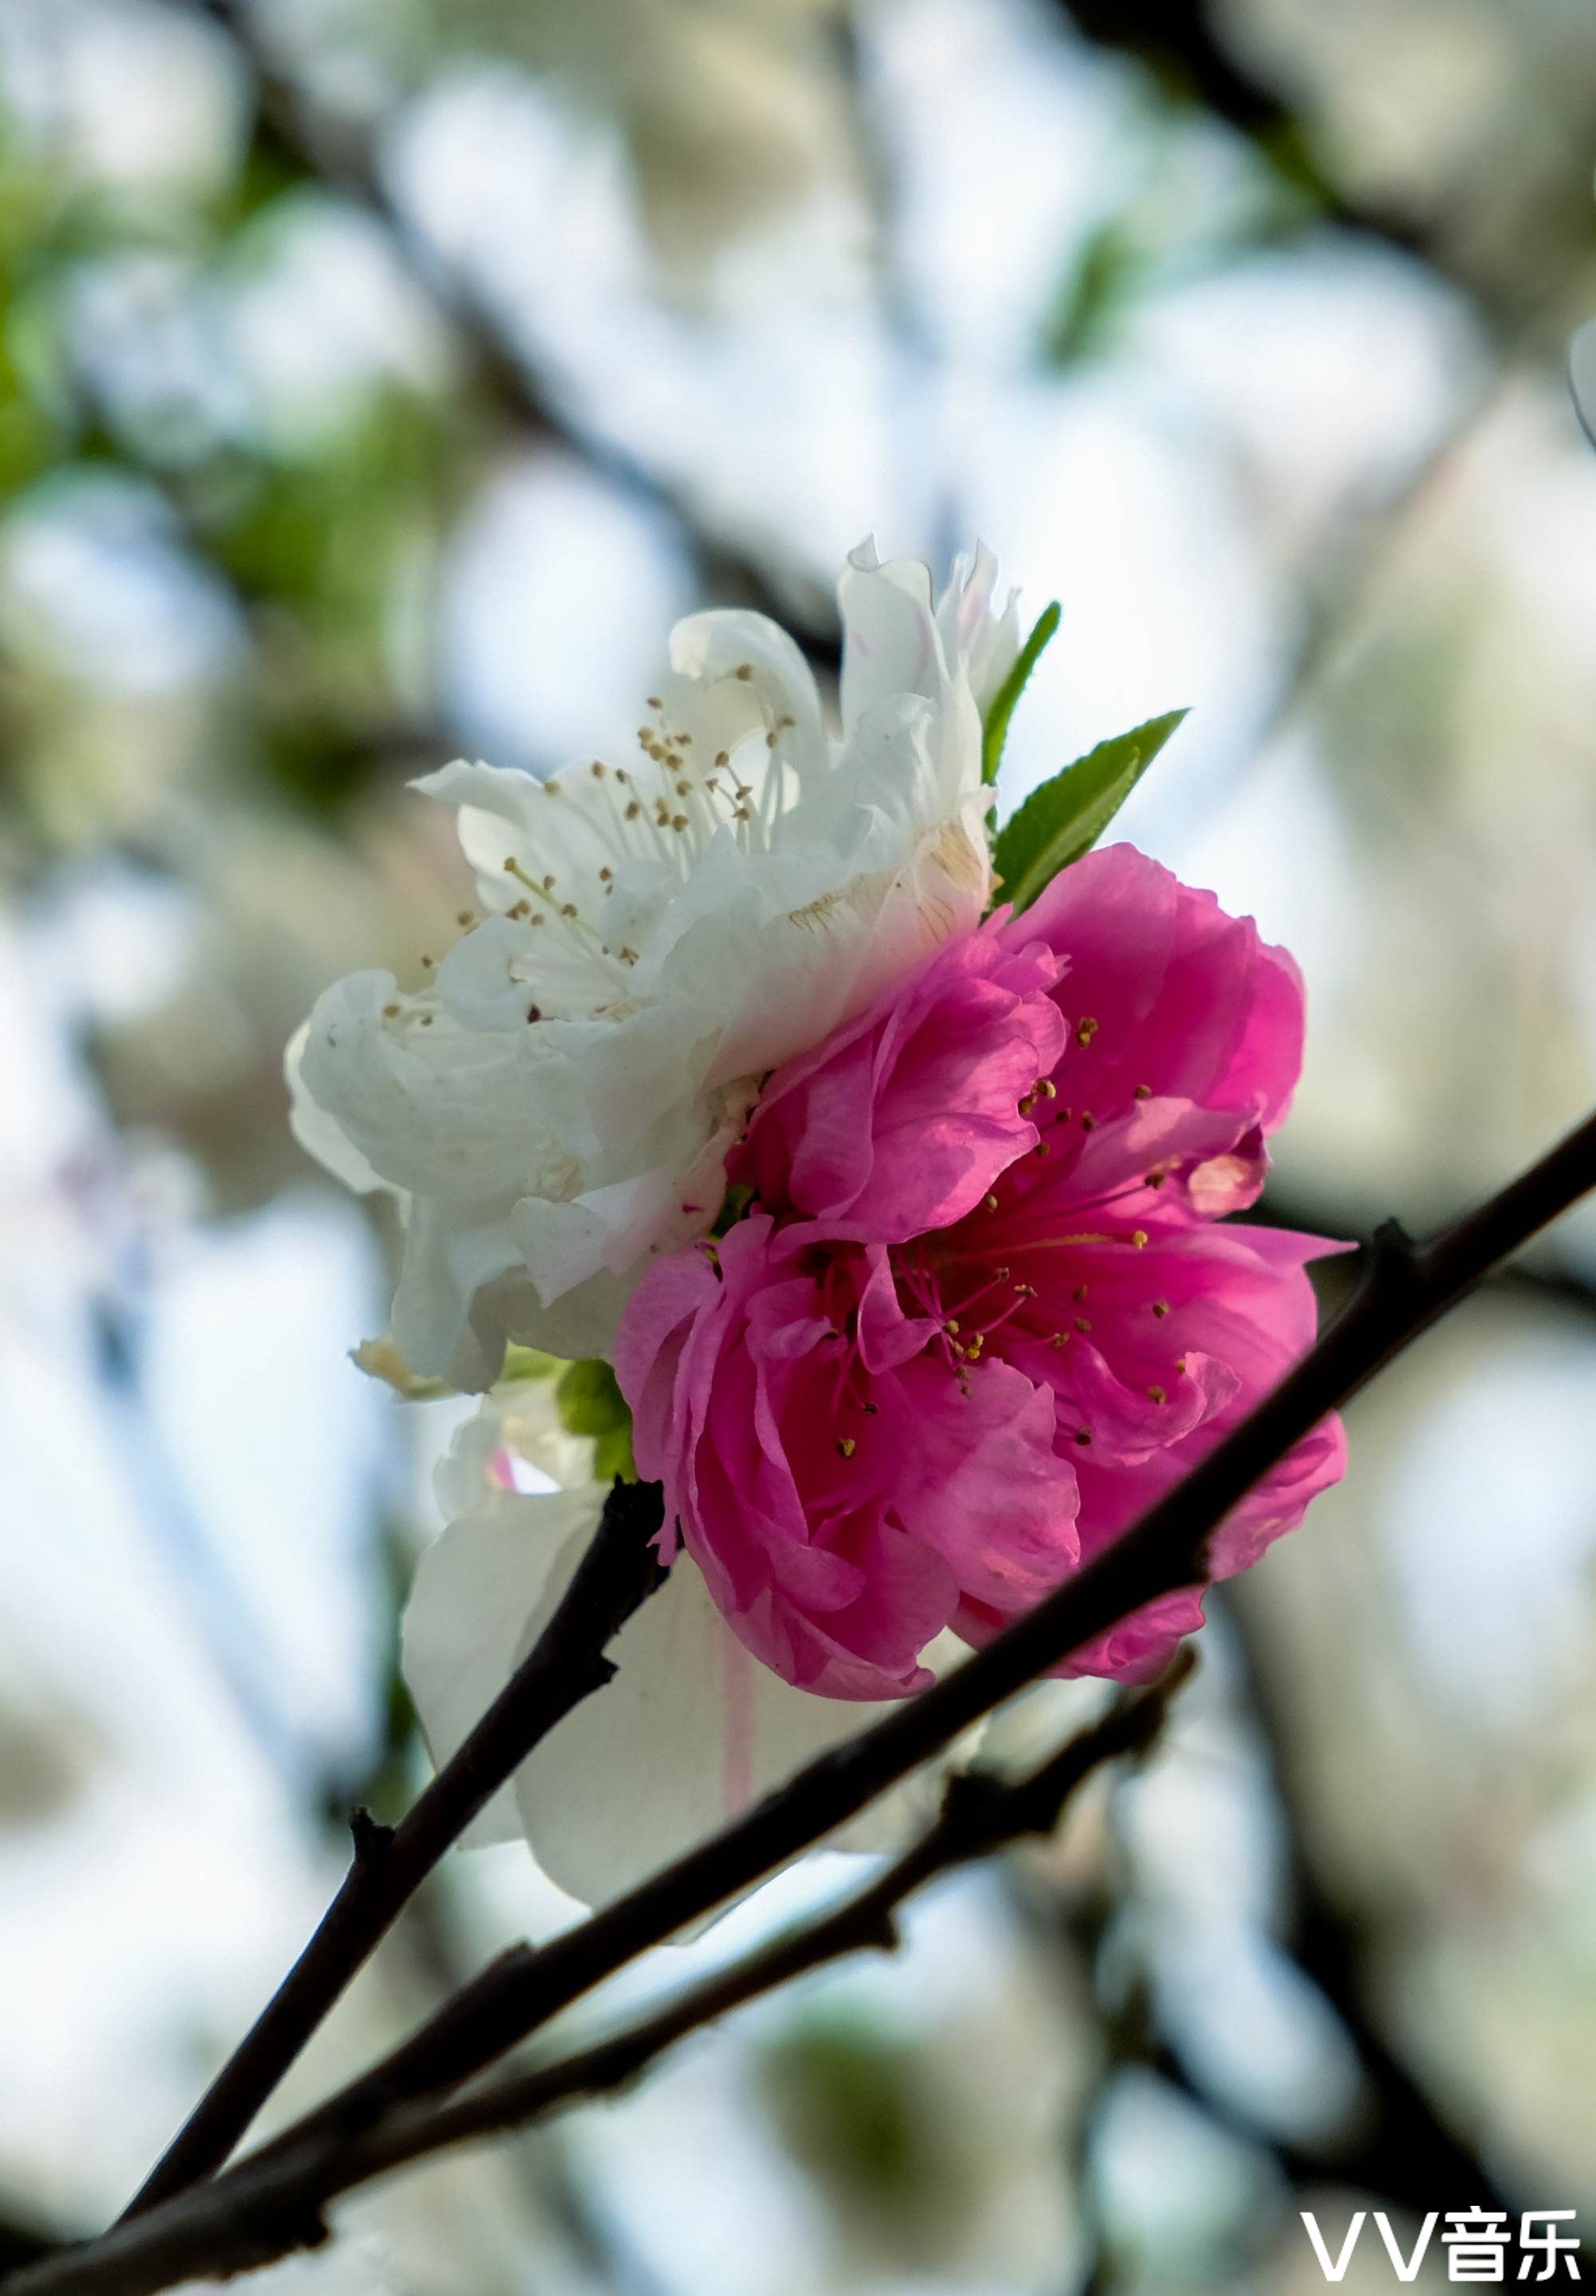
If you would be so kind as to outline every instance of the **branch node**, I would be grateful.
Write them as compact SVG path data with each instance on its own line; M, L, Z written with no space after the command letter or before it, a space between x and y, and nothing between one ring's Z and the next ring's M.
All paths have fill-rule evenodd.
M354 1864L356 1870L366 1870L386 1854L394 1838L394 1829L376 1820L366 1807L357 1806L350 1810L348 1824L352 1842Z

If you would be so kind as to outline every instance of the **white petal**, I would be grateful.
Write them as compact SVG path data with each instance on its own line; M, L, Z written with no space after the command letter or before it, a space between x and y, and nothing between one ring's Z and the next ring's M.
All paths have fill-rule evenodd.
M562 1890L592 1906L606 1902L711 1833L823 1750L868 1726L887 1707L823 1699L790 1686L752 1657L725 1627L695 1565L683 1554L663 1586L626 1624L610 1651L619 1668L617 1677L561 1722L516 1775L516 1793L525 1828L539 1866ZM853 1835L854 1846L888 1847L904 1824L901 1813L866 1842Z
M603 1494L593 1488L559 1494L496 1496L444 1532L422 1557L402 1624L402 1668L435 1763L443 1765L479 1720L535 1641L597 1525ZM485 1808L462 1839L469 1847L514 1839L521 1830L512 1790L507 1785Z
M851 553L837 589L845 639L840 696L845 734L849 734L867 709L892 697L908 694L938 700L948 682L932 600L929 571L921 562L904 560L880 562L872 542Z
M295 1032L284 1052L284 1071L291 1099L290 1126L301 1146L331 1173L356 1193L366 1193L385 1186L383 1177L312 1094L303 1077L303 1057L311 1026L308 1021ZM391 974L378 977L392 986Z
M675 624L670 638L671 664L677 676L706 685L725 680L746 684L765 707L766 724L784 716L794 719L796 742L804 750L819 744L823 738L819 697L809 665L790 636L765 616L741 611L713 611L690 617ZM736 675L745 667L753 674L746 682Z
M1017 593L1011 590L1003 606L994 610L998 565L994 555L985 543L978 543L972 559L958 558L936 610L945 658L951 669L962 671L983 718L1018 656L1020 642Z
M432 1483L438 1505L446 1521L462 1520L507 1491L522 1488L515 1480L515 1467L529 1468L564 1490L593 1486L594 1447L592 1439L571 1434L562 1423L555 1397L556 1376L520 1378L496 1390L455 1432L448 1451L435 1471Z

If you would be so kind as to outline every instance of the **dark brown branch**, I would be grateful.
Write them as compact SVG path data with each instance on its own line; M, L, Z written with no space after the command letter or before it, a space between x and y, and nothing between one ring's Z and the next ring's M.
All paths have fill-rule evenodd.
M833 1831L1008 1697L1144 1603L1203 1578L1203 1553L1215 1529L1259 1478L1463 1292L1596 1183L1596 1116L1540 1163L1425 1248L1414 1245L1394 1223L1378 1233L1363 1284L1313 1351L1255 1412L1111 1548L931 1689L897 1708L865 1733L818 1759L731 1826L512 1970L487 1974L456 2003L446 2083L483 2067L642 1951L697 1920ZM313 2119L359 2128L380 2108L436 2086L431 2039L426 2028ZM474 2033L479 2053L473 2065L460 2054Z
M405 2102L451 2087L488 2064L620 1967L827 1835L1014 1693L1151 1599L1201 1579L1207 1543L1232 1508L1292 1447L1486 1273L1596 1185L1596 1115L1532 1168L1425 1247L1415 1246L1395 1223L1379 1231L1363 1283L1334 1324L1273 1394L1115 1546L929 1691L901 1706L855 1740L823 1756L722 1833L543 1949L508 1956L363 2079L209 2187L171 2202L145 2222L15 2283L15 2296L93 2296L158 2290L225 2258L235 2270L264 2257L266 2193L276 2212L274 2255L323 2235L318 2205L295 2179L294 2162L324 2159L323 2143L376 2142L372 2131ZM229 2197L248 2176L250 2207L230 2218Z
M819 1967L858 1951L896 1948L897 1909L928 1882L1027 1835L1050 1833L1072 1796L1095 1770L1118 1757L1144 1755L1161 1729L1171 1699L1192 1670L1191 1656L1183 1652L1158 1684L1127 1696L1032 1773L1014 1781L978 1770L949 1780L939 1817L910 1849L859 1892L683 1991L666 2006L567 2058L498 2081L439 2109L413 2106L349 2143L332 2132L269 2148L153 2218L125 2224L94 2246L61 2260L51 2282L17 2281L16 2296L48 2288L50 2296L150 2296L192 2274L239 2271L327 2238L323 2212L329 2202L384 2173L466 2142L520 2128L565 2106L624 2087L678 2041ZM173 2214L179 2218L173 2239L153 2244L149 2234Z
M351 1817L355 1852L348 1875L305 1951L132 2202L127 2218L155 2206L220 2166L341 1994L440 1857L553 1726L615 1673L604 1647L663 1576L650 1545L662 1518L659 1485L615 1483L597 1531L565 1595L536 1646L482 1719L395 1829L379 1825L362 1809Z

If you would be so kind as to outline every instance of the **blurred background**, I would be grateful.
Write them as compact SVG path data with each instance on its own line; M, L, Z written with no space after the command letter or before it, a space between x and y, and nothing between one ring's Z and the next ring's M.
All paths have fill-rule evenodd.
M424 1771L391 1666L397 1600L434 1515L428 1476L460 1407L402 1406L345 1360L383 1318L390 1237L307 1166L286 1130L281 1046L330 977L375 962L410 976L462 898L447 822L405 783L460 750L541 771L632 729L672 619L707 602L774 611L835 670L834 570L862 534L936 562L984 534L1034 611L1057 595L1066 615L1010 740L1005 804L1099 738L1180 703L1193 714L1123 819L1123 831L1293 947L1311 985L1309 1065L1265 1210L1338 1234L1440 1220L1550 1142L1596 1095L1596 480L1561 379L1565 340L1596 308L1596 12L1576 0L6 0L0 11L0 2260L100 2225L119 2207L302 1940L340 1871L351 1798L392 1816ZM694 2045L625 2102L361 2198L333 2249L258 2284L400 2296L1065 2296L1322 2287L1297 2212L1385 2209L1404 2241L1429 2209L1576 2207L1596 2266L1596 1224L1585 1217L1451 1321L1355 1406L1348 1480L1221 1610L1160 1758L1083 1807L1060 1843L941 1889L893 1965L847 1967ZM504 1939L571 1916L520 1850L450 1859L300 2070L290 2105L371 2054ZM838 1884L821 1858L626 1984L657 1988ZM1371 2223L1344 2284L1393 2284Z

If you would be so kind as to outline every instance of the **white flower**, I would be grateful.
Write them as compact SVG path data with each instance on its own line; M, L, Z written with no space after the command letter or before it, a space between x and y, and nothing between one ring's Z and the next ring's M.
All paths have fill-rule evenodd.
M507 1336L572 1357L606 1353L628 1290L650 1257L706 1231L720 1208L724 1164L764 1074L857 1011L933 947L977 922L991 894L980 767L981 716L1018 651L1014 601L994 611L994 561L984 548L959 566L939 601L922 564L880 562L869 544L852 554L839 586L844 640L840 734L827 733L814 682L795 643L751 612L705 612L679 624L632 764L582 759L547 780L461 761L418 784L457 812L487 914L439 964L429 988L408 995L384 972L356 974L326 992L290 1054L299 1133L307 1147L354 1187L390 1187L407 1204L405 1250L393 1316L394 1341L413 1369L480 1388L492 1381Z
M886 1708L822 1698L789 1685L745 1651L714 1605L699 1569L684 1554L609 1647L618 1674L560 1722L462 1838L469 1847L526 1837L542 1870L565 1892L592 1906L607 1901L710 1833L827 1747L864 1727ZM437 1475L439 1502L454 1520L422 1558L403 1624L403 1669L434 1759L441 1766L478 1721L546 1626L597 1526L605 1493L591 1480L529 1494L516 1488L528 1467L541 1481L591 1472L591 1448L561 1430L549 1380L532 1380L497 1390L463 1427ZM923 1797L909 1788L877 1805L847 1832L847 1847L886 1848L900 1840Z

